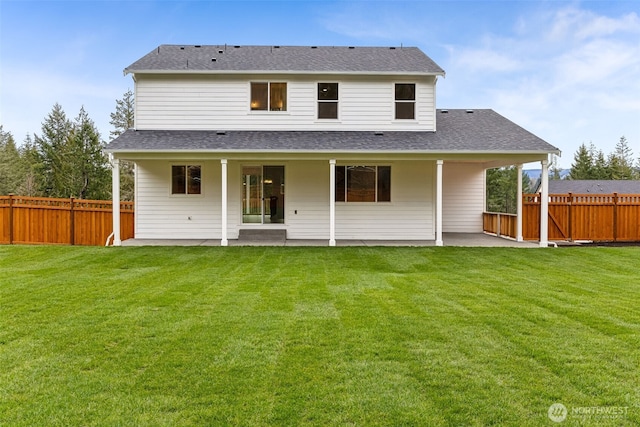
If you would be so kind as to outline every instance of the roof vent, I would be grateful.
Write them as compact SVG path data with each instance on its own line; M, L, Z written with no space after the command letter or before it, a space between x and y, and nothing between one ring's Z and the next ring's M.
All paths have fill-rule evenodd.
M467 110L466 111L467 114L471 114L474 113L474 110L469 109Z
M279 49L280 47L281 46L277 45L273 47L276 49Z
M217 60L218 59L214 57L212 58L211 59L212 62L216 62Z
M442 110L441 111L442 114L447 114L449 111L445 109L444 109Z
M382 131L376 131L375 130L374 135L379 136L383 136L384 134L384 132Z
M223 54L225 52L222 50L218 50L219 55L220 54Z
M186 47L182 46L181 45L180 50L184 50L185 48Z
M353 46L349 46L348 49L355 49L355 47Z
M397 49L395 48L397 47L391 47L388 49L393 50Z
M220 135L226 135L226 131L222 131L220 130L215 132L217 133L215 134Z
M194 45L195 48L201 48L201 45Z
M242 47L239 45L234 45L234 49L235 47L236 49Z
M317 49L317 46L311 46L311 49Z

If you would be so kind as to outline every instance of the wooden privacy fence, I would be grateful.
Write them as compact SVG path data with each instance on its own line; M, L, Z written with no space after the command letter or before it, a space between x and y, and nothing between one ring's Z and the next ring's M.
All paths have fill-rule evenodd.
M28 197L10 195L0 197L0 244L54 244L87 245L99 246L104 245L112 230L112 202L93 200ZM121 202L121 240L134 237L134 213L133 202Z
M568 194L549 194L549 202L548 239L554 241L566 240L571 241L583 240L620 242L625 241L640 241L640 194ZM540 194L523 194L523 239L528 240L539 240L540 234ZM517 216L510 214L484 213L483 224L486 232L515 238Z

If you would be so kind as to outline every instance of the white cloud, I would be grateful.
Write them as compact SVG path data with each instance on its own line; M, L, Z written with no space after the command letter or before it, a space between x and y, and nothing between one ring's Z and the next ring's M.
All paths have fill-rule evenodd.
M553 18L553 24L548 32L550 40L565 41L570 39L581 41L591 38L608 36L620 32L633 33L637 34L640 33L640 19L634 11L619 18L614 18L598 15L591 11L583 10L573 7L558 10Z
M474 103L489 106L562 149L565 155L561 163L568 167L572 156L580 143L592 141L606 152L610 152L621 135L626 135L630 142L640 148L640 52L640 20L635 12L614 17L572 7L555 11L522 16L515 20L511 35L495 28L469 45L450 45L448 64L442 64L451 79L449 93L456 97L480 100ZM440 87L438 93L442 107L442 96L447 96L447 89Z

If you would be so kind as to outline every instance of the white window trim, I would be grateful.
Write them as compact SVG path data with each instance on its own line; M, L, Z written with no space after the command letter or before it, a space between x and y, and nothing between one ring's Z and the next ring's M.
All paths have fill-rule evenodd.
M375 175L375 201L364 202L362 201L347 201L347 174L345 169L345 201L339 201L335 200L335 204L344 204L367 205L391 205L394 201L392 188L389 189L390 193L390 201L378 201L378 167L385 167L385 166L390 168L390 176L391 184L393 181L393 163L372 163L368 162L365 164L355 164L351 163L347 164L336 164L336 168L340 167L367 166L373 166L376 168Z
M397 123L411 123L418 122L418 84L413 81L394 81L392 84L392 122ZM414 84L414 90L415 98L413 101L409 100L395 100L395 88L396 84ZM396 103L398 102L406 102L404 103L413 102L414 104L414 119L396 119Z
M169 187L168 189L169 197L174 198L199 198L204 197L205 189L204 180L205 173L205 169L203 164L198 162L171 162L169 166ZM172 193L173 178L172 171L173 166L199 166L201 173L200 192L199 194L179 193Z
M248 99L247 103L248 107L248 113L254 115L290 115L290 101L289 96L290 82L286 80L250 80L248 83ZM286 100L287 110L283 110L279 111L269 109L270 103L270 95L271 97L270 85L273 83L286 83ZM267 84L267 110L252 110L251 107L252 98L251 89L251 85L254 83L263 83Z
M341 104L342 106L341 97L341 90L342 82L334 80L331 81L325 80L315 82L314 87L315 96L316 100L315 107L315 121L318 123L325 123L329 122L336 123L341 121ZM338 86L338 95L337 100L329 100L323 101L318 98L318 85L321 83L336 83ZM337 118L319 118L319 103L322 102L326 103L331 102L337 102Z

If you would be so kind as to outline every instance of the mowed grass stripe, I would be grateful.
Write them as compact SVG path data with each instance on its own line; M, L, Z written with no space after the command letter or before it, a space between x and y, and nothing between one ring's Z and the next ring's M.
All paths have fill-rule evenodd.
M587 425L633 425L640 422L640 311L639 248L508 249L504 248L99 248L1 246L0 261L0 425L539 425L548 423L547 410L554 401L570 406L625 406L629 412L615 419L572 420Z

